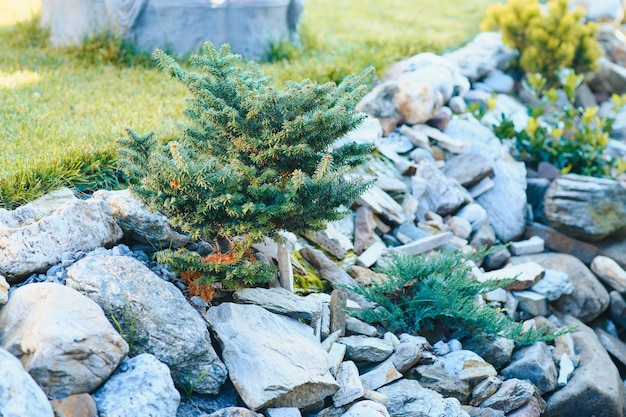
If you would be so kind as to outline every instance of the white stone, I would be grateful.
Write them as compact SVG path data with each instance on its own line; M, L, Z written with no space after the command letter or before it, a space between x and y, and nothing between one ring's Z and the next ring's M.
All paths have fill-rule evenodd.
M174 386L168 367L159 361L152 355L144 353L130 359L125 359L115 373L93 395L99 414L111 417L136 416L170 417L175 415L180 402L180 395ZM196 381L189 381L190 385Z
M369 267L375 264L385 251L387 247L384 242L378 241L369 247L358 257L357 261L357 265L365 267Z
M454 235L450 232L442 233L426 237L407 244L390 249L391 251L403 253L408 254L420 254L436 248L442 245L451 241Z
M509 75L500 70L495 70L490 72L482 81L482 83L486 84L493 92L498 93L509 94L513 92L515 82L513 78Z
M24 417L28 416L39 417L53 417L54 413L46 395L29 374L24 369L19 360L4 349L0 348L0 414L4 417Z
M368 400L363 400L365 401L360 401L351 406L341 417L389 417L389 413L384 405L374 401Z
M332 223L328 223L326 229L320 231L307 233L306 237L310 240L318 245L323 249L330 253L338 259L343 259L347 252L355 248L349 238L339 231Z
M373 337L358 335L339 338L338 342L347 345L346 358L358 362L364 361L369 362L380 362L388 358L393 352L393 344L389 341Z
M266 409L266 413L267 417L301 417L301 413L299 409L295 407L281 407L279 408L270 408Z
M540 280L532 287L532 291L536 292L545 296L548 301L554 301L565 295L569 295L573 293L575 289L570 279L568 274L562 271L550 269L546 269L545 272L544 277Z
M445 398L440 394L435 391L422 387L418 381L406 379L402 379L381 388L377 392L386 395L389 399L389 403L387 407L390 415L395 416L456 417L470 417L462 408L459 401L454 398Z
M346 345L338 343L332 343L329 351L328 352L328 368L333 377L336 377L338 371L340 366L343 361L345 355L346 349Z
M570 357L567 354L563 353L558 361L559 367L557 383L557 387L561 387L565 386L572 375L575 369L574 364Z
M13 291L8 303L0 310L0 346L21 360L22 364L42 388L49 398L56 399L79 393L91 392L99 386L112 374L128 352L128 345L107 320L101 308L94 302L73 289L54 283L35 283L18 288Z
M484 273L481 277L477 278L480 282L484 282L488 280L498 280L515 278L515 281L507 286L506 289L513 290L524 290L531 287L544 276L545 270L542 266L535 262L529 261L521 264L500 269Z
M626 272L614 259L604 256L596 256L591 263L590 268L593 272L602 282L620 293L626 293Z
M364 388L371 390L375 390L381 387L399 379L402 378L402 374L397 370L391 361L387 360L374 368L360 376Z
M512 242L509 248L512 255L517 256L539 253L543 252L545 243L544 239L538 236L535 236L523 241Z
M518 299L519 303L519 308L534 316L545 316L548 312L547 299L545 296L532 291L517 291L512 294Z
M406 219L402 207L386 193L377 186L373 186L358 198L355 204L368 206L374 213L382 216L398 224L404 223Z
M293 407L304 408L315 403L336 392L339 387L328 370L328 355L315 337L311 328L297 320L271 313L258 306L250 305L241 305L225 302L208 310L206 317L211 329L221 346L223 359L229 371L229 377L244 403L253 410L271 407Z
M5 304L8 300L8 294L10 286L4 277L4 276L0 275L0 305L1 305Z
M233 300L240 304L252 304L260 306L272 312L310 321L316 316L321 315L322 309L322 303L317 301L300 296L282 288L271 288L269 289L256 287L237 290L233 295Z
M63 253L67 252L74 253L78 251L88 252L98 247L111 245L122 238L123 233L113 217L106 202L100 200L90 199L85 201L76 199L67 201L60 208L49 215L33 223L24 226L0 228L0 273L11 282L35 272L43 271L56 264L61 260Z
M131 331L134 335L134 348L139 352L151 353L159 360L169 366L174 380L178 384L184 384L190 379L198 382L193 386L196 392L206 394L216 394L225 380L227 373L224 365L217 356L211 344L211 339L205 323L201 316L187 301L180 291L172 284L161 279L143 264L134 258L122 256L87 256L70 267L66 284L86 295L97 303L106 311L108 316L118 321L125 331Z
M622 0L570 0L570 7L582 6L586 12L586 18L589 20L599 22L606 22L618 24L624 19L624 5Z
M501 34L498 32L480 32L475 38L463 47L446 54L445 57L457 63L461 69L461 73L473 81L480 79L495 69L505 69L510 61L514 59L516 54L512 49L503 43Z
M347 317L346 322L346 330L353 333L361 334L367 336L375 336L377 333L377 329L373 326L366 323L354 317Z
M359 377L359 372L357 366L351 361L346 361L341 364L337 373L336 378L339 388L332 396L335 407L340 407L363 397L364 391L364 387Z

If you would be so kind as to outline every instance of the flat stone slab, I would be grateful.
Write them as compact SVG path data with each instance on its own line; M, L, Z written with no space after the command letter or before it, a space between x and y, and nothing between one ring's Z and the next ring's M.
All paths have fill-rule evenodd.
M310 327L294 319L272 313L258 306L223 303L208 310L206 317L210 327L222 347L222 355L229 372L230 379L244 402L249 408L255 411L262 408L291 407L305 408L335 393L340 388L328 370L328 355L314 336L313 331Z
M233 300L240 304L252 304L260 306L271 312L305 320L311 321L314 316L321 314L322 307L322 303L314 300L299 296L289 291L282 288L272 288L268 289L262 288L247 288L236 291L233 295Z
M487 272L476 278L481 282L485 282L488 280L498 280L516 278L514 282L504 288L511 291L519 291L531 288L536 283L545 275L545 268L535 262L530 261L525 263L493 271Z

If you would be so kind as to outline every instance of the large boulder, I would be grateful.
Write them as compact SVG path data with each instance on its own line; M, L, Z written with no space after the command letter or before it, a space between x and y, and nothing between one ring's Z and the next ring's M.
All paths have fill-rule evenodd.
M272 313L258 306L223 303L208 310L206 318L222 349L222 355L229 372L229 377L245 404L253 410L280 407L294 407L303 408L316 403L337 391L338 385L328 370L328 355L315 337L311 328L294 319Z
M100 190L93 194L93 199L104 199L108 204L112 214L126 235L140 242L145 243L157 248L179 248L185 246L189 241L189 236L180 233L173 229L166 216L159 212L150 212L141 201L134 196L129 189L114 191Z
M174 386L168 367L159 361L152 355L143 353L131 359L125 359L117 370L106 383L93 394L99 414L105 416L135 416L168 417L176 415L180 400L180 395Z
M33 379L24 369L19 360L4 349L0 348L0 414L4 417L22 417L26 416L49 417L54 417L52 408L45 394Z
M553 181L546 192L544 199L544 211L547 219L552 227L574 237L589 241L596 241L613 234L626 227L626 185L620 181L570 174L559 177Z
M178 384L184 386L194 381L194 391L203 394L216 394L227 377L226 368L217 356L211 344L210 336L201 315L190 305L178 289L172 284L161 279L143 264L134 258L123 256L87 256L73 265L68 270L67 285L81 292L101 306L110 318L118 323L124 332L132 334L133 342L132 351L150 353L162 362L169 366L174 380Z
M22 278L32 273L46 270L60 261L64 252L90 251L98 247L112 245L122 238L123 233L113 217L106 201L90 199L85 201L73 199L66 202L59 208L48 215L34 222L25 221L21 223L5 224L0 219L0 274L4 275L11 284L17 282Z
M506 69L510 61L515 58L515 54L514 50L503 43L501 34L498 32L481 32L471 41L463 47L453 51L445 55L446 58L456 63L460 68L461 73L472 81L481 79L495 69Z
M626 93L626 68L618 64L612 62L605 57L600 57L598 60L599 68L596 72L595 71L587 82L594 92L612 94L622 94Z
M622 417L624 412L624 388L619 372L593 330L572 316L565 315L562 320L563 324L579 326L573 334L576 355L580 355L580 363L566 386L557 391L547 399L547 407L544 417L588 416L609 417Z
M47 396L53 399L75 394L92 392L112 374L128 352L128 345L107 320L101 308L94 302L73 289L55 283L38 283L20 287L13 291L8 303L0 310L0 346L19 358L24 367L43 389Z
M436 417L469 417L467 413L462 409L459 401L454 398L445 398L440 394L430 389L422 387L418 381L406 379L401 380L385 386L376 391L388 397L389 401L386 408L391 416L413 416Z

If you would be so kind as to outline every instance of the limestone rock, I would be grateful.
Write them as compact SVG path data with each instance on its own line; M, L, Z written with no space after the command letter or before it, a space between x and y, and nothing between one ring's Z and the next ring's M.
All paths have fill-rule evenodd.
M293 407L304 408L315 403L336 392L339 387L330 374L327 367L328 356L313 334L311 328L293 319L271 313L258 306L224 303L207 311L206 318L221 346L223 359L229 371L230 379L246 405L253 410L270 407Z
M374 213L383 217L394 223L401 224L405 222L406 217L402 208L393 198L376 186L372 186L356 200L356 204L368 206Z
M468 413L469 417L505 417L505 413L500 410L495 410L491 408L481 408L468 405L462 405L462 409Z
M404 373L417 364L421 358L424 347L412 342L401 342L396 346L395 346L393 354L388 359L400 373Z
M566 253L571 255L577 258L586 264L590 264L595 256L600 255L600 250L596 246L571 237L552 228L538 223L534 222L529 224L525 232L525 236L538 236L544 239L544 243L545 247L555 252Z
M142 416L169 417L175 415L180 402L180 394L175 388L168 367L159 361L151 354L144 353L130 359L125 359L113 376L107 380L105 384L93 394L100 415L113 416Z
M607 58L612 62L624 67L626 64L626 37L620 29L610 25L601 25L597 34L596 37ZM611 137L616 137L612 133Z
M174 285L161 279L140 262L133 258L122 256L87 256L73 265L68 270L67 285L81 292L99 304L110 317L115 317L125 331L134 332L134 348L138 352L150 353L170 368L174 381L179 384L185 384L188 380L197 381L193 391L200 393L217 393L226 378L226 368L217 356L211 344L210 336L202 318Z
M547 407L544 417L561 417L577 415L601 415L605 417L614 417L623 416L624 402L624 388L618 371L592 329L573 317L565 315L561 321L564 325L578 325L577 330L573 334L576 352L580 357L580 363L567 385L554 393L548 399Z
M489 222L494 229L497 237L503 242L515 240L523 234L526 223L526 170L523 163L514 161L510 154L495 136L491 130L476 121L455 119L450 122L445 132L451 137L461 139L471 144L471 152L480 154L492 163L494 170L494 188L476 198L476 202L484 208L488 216Z
M423 387L415 380L402 379L389 385L379 388L378 392L385 395L390 399L387 408L391 416L410 416L447 417L468 417L467 413L463 411L458 400L453 398L445 398L437 392Z
M474 334L468 339L463 340L463 345L465 349L473 351L497 369L499 369L509 363L512 357L515 344L511 339L500 337L487 336L487 335Z
M54 399L80 393L91 392L104 382L114 371L128 352L128 345L109 323L100 307L94 302L73 289L55 283L37 283L24 286L14 290L9 301L0 311L0 346L20 359L24 367L41 387L49 398Z
M393 352L393 345L389 342L383 339L358 335L354 336L342 337L337 342L347 346L346 355L347 358L354 361L381 362L390 356Z
M482 78L497 68L501 69L505 69L510 61L515 58L515 52L503 43L501 34L498 32L480 32L475 38L463 47L445 55L446 58L458 64L462 74L469 78L472 82Z
M351 361L344 361L339 367L336 377L339 388L332 396L334 407L340 407L348 404L364 396L364 387L359 377L359 372L357 366Z
M523 348L516 351L509 366L501 370L501 374L508 379L513 378L528 380L538 387L542 395L555 389L557 385L557 370L554 362L552 358L552 353L547 345L542 342L538 342Z
M270 408L266 410L267 417L302 417L301 413L299 409L295 407L282 407L278 408Z
M615 291L610 291L610 307L611 317L615 323L619 325L623 328L626 328L626 302L619 292Z
M540 395L538 388L528 381L512 378L503 382L497 392L481 403L479 407L487 407L503 411L507 414L524 406L533 400L537 401L542 411L546 409L546 404Z
M590 266L591 270L600 280L611 288L621 293L626 293L626 271L621 267L611 258L604 256L597 256L592 262Z
M377 402L369 400L363 400L365 401L360 401L351 406L341 417L389 417L389 414L385 406Z
M476 384L472 390L472 398L469 404L475 406L482 403L482 402L496 393L504 381L497 377L493 376L487 378Z
M524 290L530 288L543 278L545 270L540 264L531 261L520 264L503 268L495 271L488 272L477 278L479 281L484 282L490 280L499 280L515 278L515 281L505 287L507 290L516 291Z
M481 83L487 86L492 92L497 93L509 94L513 92L515 84L515 80L509 75L500 70L497 69L490 72L485 78L481 80Z
M379 388L403 377L403 376L395 367L392 361L386 361L365 373L360 376L361 381L366 389L375 390Z
M467 190L461 186L457 180L447 176L433 164L422 160L418 165L415 175L425 180L427 185L424 193L420 199L420 210L431 210L443 216L456 212L460 207L474 201Z
M518 291L513 293L514 297L518 300L519 304L518 305L520 309L526 312L532 316L546 316L548 313L548 306L547 299L544 295L531 291Z
M325 230L309 233L305 236L310 240L318 245L323 249L330 253L338 259L343 259L348 251L354 249L352 242L343 234L331 223L328 223Z
M615 233L626 226L626 185L615 180L590 177L573 174L568 174L554 180L546 192L544 202L544 209L546 217L552 227L574 237L589 241L597 241Z
M64 252L89 251L101 246L111 245L122 238L123 233L113 218L106 202L100 200L90 199L85 201L76 199L67 201L63 206L49 215L33 223L24 226L10 227L3 227L0 223L0 274L4 275L10 283L15 283L21 278L35 272L43 271L60 261Z
M611 335L607 332L597 327L595 330L598 339L610 355L618 362L620 366L626 365L626 344L618 338Z
M0 306L4 304L8 301L8 297L9 285L4 276L0 275Z
M413 369L407 374L407 378L416 380L425 388L431 389L439 393L445 397L451 397L455 398L464 404L469 400L471 385L466 381L462 380L455 375L447 372L443 367L436 365L421 365Z
M102 199L107 202L115 219L125 233L132 238L140 242L149 244L159 248L179 248L185 246L189 241L189 236L180 233L172 228L166 216L159 212L150 212L141 201L134 196L129 189L116 191L98 190L93 196L94 199Z
M55 417L98 417L98 410L95 401L91 395L85 393L73 395L57 400L49 401L52 407L55 415Z
M356 210L355 221L354 244L354 250L357 255L359 255L365 251L371 244L373 240L374 231L376 227L376 223L374 220L373 210L366 206L361 206Z
M263 417L263 414L257 413L249 409L242 407L234 406L223 408L209 414L204 414L199 417ZM268 415L270 415L269 412L270 409L268 409ZM275 408L274 410L279 410Z
M19 360L4 349L0 348L0 414L4 417L22 417L26 416L49 417L54 417L52 408L46 395L29 374L24 369Z
M238 303L243 304L252 304L260 306L271 312L285 315L299 319L304 319L310 322L314 316L321 314L322 306L320 302L302 297L282 288L273 288L267 289L266 288L247 288L236 291L233 295L233 300Z
M579 260L571 255L555 253L544 253L511 258L511 264L517 264L529 261L533 261L548 269L554 269L567 273L574 288L574 292L564 295L550 304L556 309L564 313L569 314L585 322L588 322L596 318L609 307L609 295L607 291L604 287L589 269Z
M569 3L571 7L575 7L579 6L585 9L586 13L586 19L597 22L606 22L618 24L624 19L624 5L622 0L573 0Z
M474 352L467 350L458 350L449 353L442 357L441 358L445 371L457 376L460 380L471 380L478 381L488 377L497 375L497 372L494 367Z
M532 291L543 295L550 301L554 301L565 295L571 295L574 291L574 287L571 282L568 275L565 272L552 269L547 269L545 272L544 277L540 280L532 287Z

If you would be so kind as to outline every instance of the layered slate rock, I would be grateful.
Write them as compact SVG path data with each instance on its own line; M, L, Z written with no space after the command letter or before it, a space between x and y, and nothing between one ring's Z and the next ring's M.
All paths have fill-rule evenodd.
M424 193L420 199L420 206L419 211L424 212L429 210L435 212L443 216L456 212L459 208L466 204L474 202L468 191L455 179L447 176L432 163L423 161L418 164L417 171L415 175L423 179L426 183L426 188Z
M112 245L123 237L123 232L114 219L106 202L101 200L90 199L85 201L74 199L68 201L57 210L33 223L6 225L0 222L0 274L4 275L11 284L17 282L22 278L32 273L42 271L59 262L64 252L90 251L98 247Z
M25 368L42 388L48 397L54 399L74 394L91 392L104 382L114 371L128 352L128 345L107 320L101 308L94 302L73 289L55 283L38 283L21 287L13 291L9 301L0 311L0 346L19 358Z
M557 310L569 314L587 323L596 318L609 307L609 294L605 288L591 271L578 259L570 255L557 253L543 253L510 258L510 262L515 265L529 261L534 261L548 270L558 270L567 274L574 289L571 294L565 294L550 304Z
M217 356L211 344L210 335L202 318L174 285L161 279L140 262L133 258L122 256L87 256L68 269L67 285L78 290L96 302L128 332L134 332L134 349L139 352L150 353L170 367L173 379L181 385L190 380L195 381L194 392L206 394L216 394L227 377L226 368Z
M491 130L476 121L453 119L444 132L454 138L465 141L471 145L471 152L478 153L487 159L493 165L494 179L493 177L494 187L476 198L476 202L484 208L488 215L489 221L500 241L507 242L517 239L524 233L526 222L526 206L527 202L526 191L526 172L525 165L521 162L516 162L496 137Z
M104 199L108 204L112 214L125 233L130 237L140 242L149 244L158 248L179 248L185 246L189 241L189 236L180 233L172 228L166 216L159 212L151 212L133 195L129 189L114 191L100 190L93 194L93 199Z
M440 394L433 390L422 387L419 382L413 380L403 379L376 390L390 399L387 408L391 416L417 416L440 417L468 417L468 414L462 410L460 403L457 399L451 398L445 398Z
M290 291L280 288L272 288L268 289L262 288L246 288L236 291L233 295L234 301L240 304L252 304L260 306L269 311L279 314L285 315L299 319L304 319L310 321L316 316L321 315L322 307L322 303L314 300L299 296Z
M622 183L615 180L568 174L554 180L546 192L544 199L544 209L546 217L552 227L574 237L589 241L597 241L613 234L626 227L626 186Z
M45 394L29 374L24 369L19 360L4 349L0 348L0 414L4 417L22 417L26 416L49 417L54 417L52 408Z
M546 344L542 342L537 342L532 345L519 349L513 356L512 361L509 365L501 371L501 375L509 379L514 378L528 380L534 384L539 389L542 394L554 390L557 386L557 370L550 350Z
M573 317L565 315L561 321L565 325L578 325L577 329L573 334L576 354L580 356L580 364L565 387L561 388L548 398L545 417L587 416L595 415L605 417L623 417L624 401L624 387L617 369L592 329Z
M339 386L328 371L328 356L315 337L311 328L294 319L272 313L258 306L224 303L207 311L206 318L222 349L222 356L229 372L230 379L244 402L248 407L254 410L271 407L294 407L303 408L313 404L336 392Z
M149 354L141 354L131 359L125 359L112 377L99 389L93 395L100 415L107 416L136 416L169 417L176 415L180 400L180 395L174 386L168 367Z

